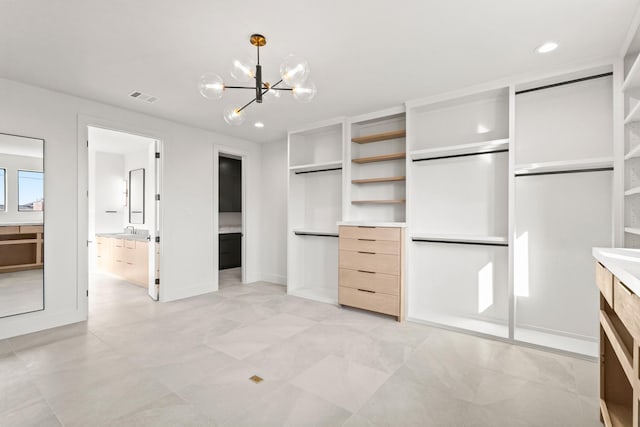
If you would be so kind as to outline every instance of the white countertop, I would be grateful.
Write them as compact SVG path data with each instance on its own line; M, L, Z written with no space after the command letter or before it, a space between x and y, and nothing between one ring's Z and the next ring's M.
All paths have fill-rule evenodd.
M242 227L240 226L223 226L219 228L219 234L223 234L240 233L242 232Z
M593 248L592 252L593 256L624 284L628 288L636 294L640 296L640 249L604 248Z
M383 222L361 221L342 221L337 223L338 226L358 226L381 227L397 227L402 228L406 227L406 223L402 222Z

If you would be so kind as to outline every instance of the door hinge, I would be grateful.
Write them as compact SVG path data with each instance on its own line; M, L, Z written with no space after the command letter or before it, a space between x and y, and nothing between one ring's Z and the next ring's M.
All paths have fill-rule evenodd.
M160 283L160 279L158 278L156 279L155 280L155 285L159 285Z
M156 201L160 201L160 194L156 194L155 199Z
M155 238L155 242L158 243L160 243L160 236L156 236Z
M89 142L87 139L86 144L88 148L89 146Z
M88 290L86 290L86 291L86 295L88 298L89 294Z
M156 152L155 154L155 158L158 159L160 158L160 152Z

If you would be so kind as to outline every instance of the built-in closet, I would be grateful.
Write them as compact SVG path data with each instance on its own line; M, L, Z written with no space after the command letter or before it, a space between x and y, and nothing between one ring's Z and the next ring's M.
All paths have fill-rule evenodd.
M406 253L404 288L399 291L405 302L406 319L521 343L596 357L598 353L598 293L593 280L592 246L611 246L613 233L612 193L613 187L613 93L612 66L608 65L522 82L507 83L407 102L404 106L312 126L289 132L289 264L288 293L321 301L337 303L338 279L338 252L337 225L364 227L405 227L402 254ZM627 127L628 159L640 153L634 126ZM640 187L640 162L637 176L627 172L627 193ZM627 228L640 225L627 207Z

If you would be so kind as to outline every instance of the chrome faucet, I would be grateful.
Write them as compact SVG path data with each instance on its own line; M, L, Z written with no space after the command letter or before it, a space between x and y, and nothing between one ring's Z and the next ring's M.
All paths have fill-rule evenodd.
M135 227L133 226L129 226L125 227L125 234L135 234Z

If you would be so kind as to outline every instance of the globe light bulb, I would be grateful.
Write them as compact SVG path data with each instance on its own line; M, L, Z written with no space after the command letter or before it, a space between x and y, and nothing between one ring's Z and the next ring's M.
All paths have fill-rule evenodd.
M280 98L281 96L281 92L277 90L273 89L270 89L263 94L263 102L266 103L270 103L274 102Z
M250 58L245 58L241 60L234 59L230 72L231 76L236 80L240 82L246 82L255 77L255 70L256 64L254 60Z
M313 99L317 92L317 89L314 83L308 78L302 85L294 86L292 90L294 99L300 102L305 103L309 102Z
M282 80L290 87L294 87L300 85L305 82L310 72L309 66L306 60L299 58L294 55L288 55L280 66L280 72Z
M239 111L238 107L229 106L224 109L223 116L226 123L233 126L237 126L241 125L244 121L246 117L244 111Z
M224 89L224 84L222 78L218 75L211 72L207 72L201 76L199 82L198 86L200 94L204 97L210 99L219 99L222 97Z

